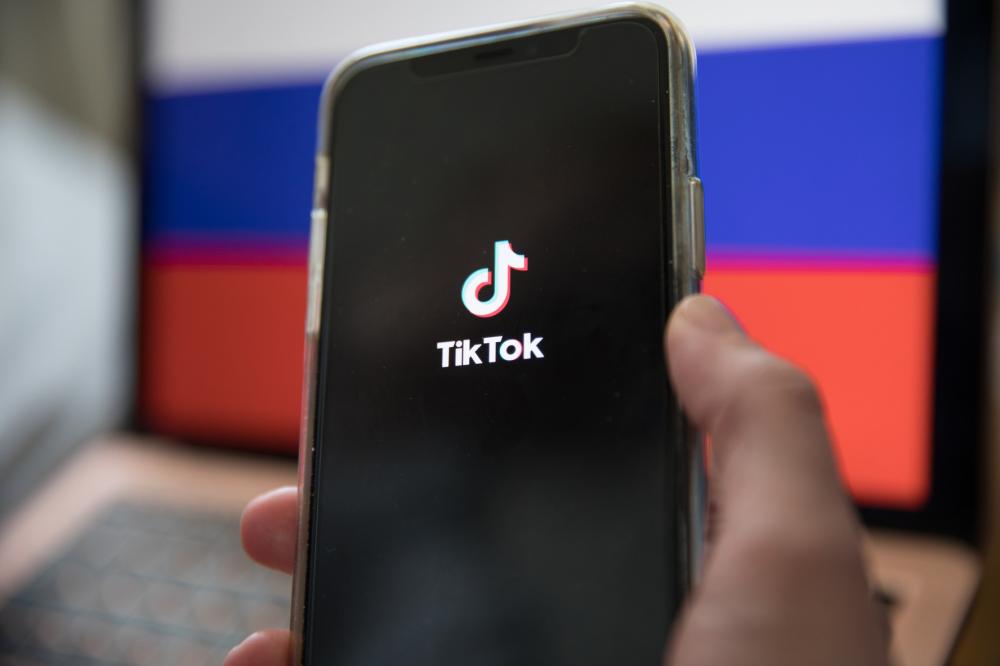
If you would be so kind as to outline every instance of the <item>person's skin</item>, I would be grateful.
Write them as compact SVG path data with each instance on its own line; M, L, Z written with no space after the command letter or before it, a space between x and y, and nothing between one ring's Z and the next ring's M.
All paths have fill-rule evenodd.
M802 371L763 350L746 336L721 304L707 296L686 298L675 310L666 328L665 343L670 378L690 419L712 438L712 532L702 578L690 598L667 649L667 663L682 665L801 664L866 666L887 663L887 627L884 616L872 600L861 552L859 523L839 481L816 390ZM298 497L295 488L282 488L257 498L247 506L242 519L243 543L249 555L263 565L287 572L293 570ZM228 655L224 666L284 666L290 662L288 630L272 629L253 634Z

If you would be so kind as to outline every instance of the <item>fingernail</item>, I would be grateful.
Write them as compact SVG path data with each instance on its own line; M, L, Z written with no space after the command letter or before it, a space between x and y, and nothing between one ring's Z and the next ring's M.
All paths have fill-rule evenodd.
M238 657L243 650L253 643L261 639L262 637L262 632L255 632L249 636L240 643L232 648L227 654L223 662L223 666L229 664L231 660Z
M224 658L223 662L223 666L228 666L233 658L235 654L238 654L241 644L239 644L230 649Z
M676 307L673 317L679 322L686 324L698 329L704 334L721 335L735 333L742 336L743 332L741 328L727 308L715 298L704 295L694 295L686 298Z

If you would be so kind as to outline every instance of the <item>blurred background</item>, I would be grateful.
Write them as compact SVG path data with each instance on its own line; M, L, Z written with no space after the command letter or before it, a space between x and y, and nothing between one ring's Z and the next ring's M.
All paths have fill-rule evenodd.
M287 624L289 579L251 566L238 547L239 508L256 493L295 480L309 215L318 95L325 75L351 50L375 42L589 7L569 0L486 2L191 0L0 0L0 664L214 664L250 630ZM690 29L699 54L698 87L701 176L706 184L707 290L726 301L756 338L808 369L823 390L844 479L872 529L870 549L879 589L896 626L894 650L902 663L1000 664L1000 560L991 541L998 503L994 379L994 172L990 168L994 8L992 3L919 0L825 2L678 0L667 5Z

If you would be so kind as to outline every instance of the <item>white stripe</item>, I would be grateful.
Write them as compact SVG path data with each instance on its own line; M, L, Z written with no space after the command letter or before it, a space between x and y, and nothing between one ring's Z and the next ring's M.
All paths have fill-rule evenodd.
M401 0L150 0L148 17L149 53L148 82L158 89L319 77L351 50L377 42L519 20L588 6L577 0L510 0L487 2L480 0L417 2ZM689 29L699 51L911 35L939 35L944 29L944 0L674 0L665 4Z

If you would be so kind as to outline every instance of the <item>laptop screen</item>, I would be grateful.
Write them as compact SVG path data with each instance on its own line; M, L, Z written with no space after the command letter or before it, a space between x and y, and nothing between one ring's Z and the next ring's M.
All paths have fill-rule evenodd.
M942 0L878 3L861 0L817 3L686 0L669 3L698 45L699 168L705 185L708 269L703 288L724 300L756 339L804 367L821 387L845 483L861 504L915 510L927 500L932 478L933 351L944 8ZM453 3L421 9L414 3L186 2L151 0L146 13L144 201L140 419L147 428L178 437L250 448L295 452L298 428L309 215L318 95L326 72L350 51L371 42L511 20L578 7L568 0Z
M856 498L869 504L915 507L925 501L930 485L933 349L942 38L930 29L923 34L897 35L840 42L704 54L699 76L702 172L706 187L708 266L704 289L727 303L754 337L806 369L820 385L845 481Z

